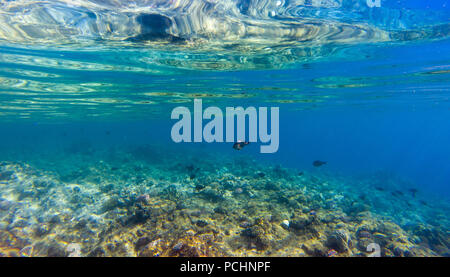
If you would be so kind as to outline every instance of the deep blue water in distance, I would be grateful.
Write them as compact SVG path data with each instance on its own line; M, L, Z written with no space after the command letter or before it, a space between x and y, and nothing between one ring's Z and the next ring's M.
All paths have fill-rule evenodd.
M235 155L250 154L270 164L279 164L300 170L317 170L310 164L316 159L328 161L328 170L346 175L355 176L383 171L392 172L410 182L412 187L417 187L428 192L448 197L450 193L448 183L450 179L449 149L446 145L450 138L450 130L445 128L450 111L428 110L371 110L359 108L351 110L310 111L288 112L281 107L280 118L280 148L275 154L259 154L259 143L247 148L245 153L236 152ZM87 140L99 147L123 145L144 145L150 143L162 143L173 149L178 149L182 153L184 148L193 149L200 148L218 156L230 154L231 143L186 143L176 144L170 140L170 131L174 121L165 120L155 121L150 120L134 122L107 122L101 123L83 122L53 125L39 123L6 125L7 132L2 137L2 149L28 147L30 152L42 151L41 147L50 149L82 140ZM40 154L45 159L45 152Z

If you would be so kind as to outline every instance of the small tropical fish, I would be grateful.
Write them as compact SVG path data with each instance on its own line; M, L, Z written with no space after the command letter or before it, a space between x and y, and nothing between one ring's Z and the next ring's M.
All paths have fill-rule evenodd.
M317 160L313 162L313 166L318 167L319 167L327 163L328 162Z
M298 174L298 176L303 176L304 174L303 170L302 172L301 170Z
M245 142L239 141L237 142L233 145L233 148L236 150L240 150L245 146L249 144L249 142Z
M413 195L411 196L416 197L416 195L418 191L417 189L413 188L411 189L409 189L409 192Z

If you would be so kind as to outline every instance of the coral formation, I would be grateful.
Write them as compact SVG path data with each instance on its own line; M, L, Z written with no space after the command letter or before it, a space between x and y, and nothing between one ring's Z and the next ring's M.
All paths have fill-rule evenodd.
M389 192L403 189L395 187L379 190L374 188L381 176L356 180L305 171L298 175L298 170L263 164L247 157L196 158L196 154L182 153L187 162L181 162L174 155L150 149L151 156L144 155L142 151L108 150L108 160L96 152L78 152L58 158L59 163L39 161L35 163L5 162L0 163L0 255L5 256L266 256L371 256L369 245L375 243L380 246L381 256L449 256L449 208L447 202L435 200L429 205L425 196L412 194L394 195Z

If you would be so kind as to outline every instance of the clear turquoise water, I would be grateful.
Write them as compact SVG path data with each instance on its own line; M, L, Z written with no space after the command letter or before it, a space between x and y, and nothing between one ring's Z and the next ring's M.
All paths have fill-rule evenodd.
M95 178L86 173L100 163L114 162L116 153L149 145L162 152L154 157L149 153L152 166L160 162L183 168L205 154L204 168L215 167L220 171L226 160L255 159L254 167L276 165L349 184L349 193L359 194L361 187L369 195L378 194L380 185L390 193L399 190L407 194L411 188L417 189L420 197L404 200L441 203L431 209L436 215L419 207L408 214L395 215L397 199L372 200L372 212L395 217L393 221L403 227L418 221L441 226L448 248L448 200L450 196L450 130L447 125L450 114L450 3L445 0L423 1L381 1L381 8L370 8L365 1L330 0L322 1L255 1L136 1L119 4L114 1L77 1L69 4L64 1L1 1L0 7L0 162L25 163L35 169L55 174L65 186L81 181L70 174L77 172L85 177L84 182L100 186L105 173L98 173ZM192 108L193 98L202 98L205 106L280 106L280 148L276 154L260 154L258 144L251 145L242 151L234 151L229 143L217 144L199 143L175 144L169 136L173 122L170 118L171 109L180 105ZM5 177L11 187L0 187L0 198L20 202L14 194L14 184ZM179 172L166 170L164 180L177 179ZM326 160L328 165L318 168L312 166L313 160ZM136 178L138 172L128 168L128 178ZM30 202L41 205L36 195ZM0 226L11 229L11 221ZM12 216L7 209L1 216ZM38 218L40 210L33 213Z

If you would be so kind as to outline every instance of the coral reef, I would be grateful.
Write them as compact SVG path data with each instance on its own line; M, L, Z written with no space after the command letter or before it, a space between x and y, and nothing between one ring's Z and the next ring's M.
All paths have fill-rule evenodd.
M58 162L4 162L0 163L0 256L251 256L368 256L372 254L369 245L375 243L380 246L381 256L449 256L449 207L446 199L429 201L428 196L411 193L393 194L392 191L406 191L385 180L386 189L375 189L381 177L377 175L356 180L345 177L304 171L298 175L298 170L263 164L248 157L205 157L199 159L197 154L182 153L184 163L179 159L180 155L146 147L129 151L108 149L108 159L94 151L71 151L69 155L55 157Z

